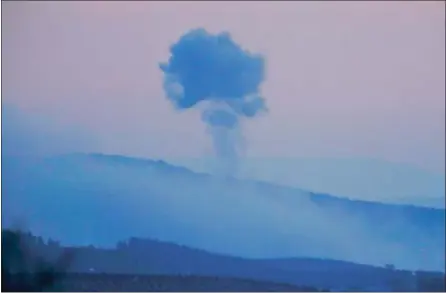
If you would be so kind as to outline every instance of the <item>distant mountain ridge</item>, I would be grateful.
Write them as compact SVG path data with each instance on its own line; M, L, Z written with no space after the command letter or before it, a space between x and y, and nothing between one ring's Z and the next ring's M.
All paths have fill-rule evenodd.
M430 207L445 208L446 201L445 184L445 174L428 171L408 164L394 163L376 159L334 158L258 158L249 157L240 159L238 166L238 178L243 179L254 179L280 185L299 188L318 193L325 193L352 199L378 201L387 203L408 204ZM185 166L194 170L208 173L212 172L212 159L175 158L171 161L178 165Z
M392 263L400 267L435 269L444 268L444 230L445 210L349 200L261 182L215 177L190 171L163 162L97 154L75 154L50 158L12 168L19 163L5 161L3 176L3 194L6 224L16 215L25 215L32 229L36 234L55 237L70 245L92 244L106 247L131 236L156 238L225 254L257 258L310 257L340 259L363 263L380 265Z
M95 159L98 163L102 163L106 164L112 162L124 166L140 167L141 168L147 167L155 165L159 168L177 172L185 172L190 173L196 176L202 176L207 178L212 175L206 172L194 170L180 165L174 165L164 160L155 160L144 158L129 157L121 155L108 155L97 153L83 154L85 153L78 153L67 156L74 158ZM391 203L372 200L368 200L352 198L344 198L335 194L326 194L326 193L307 191L315 196L326 196L335 198L351 200L352 201L376 203L395 205L405 205L412 206L414 205L410 199L401 199L399 203ZM418 206L422 207L438 209L444 209L439 203L439 197L430 197L426 199L436 203L431 205L425 206L421 204ZM272 185L278 185L267 181L252 179L237 179L233 178L233 180L246 181L250 181L259 184L271 186ZM285 185L279 185L284 188L302 189ZM412 201L420 200L416 196ZM58 158L68 157L66 156L62 156Z

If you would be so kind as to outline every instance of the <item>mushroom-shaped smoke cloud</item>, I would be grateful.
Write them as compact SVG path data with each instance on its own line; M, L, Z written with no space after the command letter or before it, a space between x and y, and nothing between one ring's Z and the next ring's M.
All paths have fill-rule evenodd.
M265 63L263 57L244 50L234 42L229 34L225 32L214 35L203 29L194 29L182 36L177 43L173 44L170 49L171 56L168 62L159 64L164 74L164 89L169 100L173 102L177 109L182 110L197 107L199 103L203 105L202 120L206 123L211 134L217 156L227 162L232 169L225 172L233 172L238 154L241 130L240 123L242 118L253 118L259 113L266 110L264 99L260 95L260 85L264 79L264 71Z

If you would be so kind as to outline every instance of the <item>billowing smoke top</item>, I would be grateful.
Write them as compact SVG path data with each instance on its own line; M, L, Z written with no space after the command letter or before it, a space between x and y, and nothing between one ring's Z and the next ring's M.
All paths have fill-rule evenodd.
M171 56L168 62L159 64L164 74L164 89L169 100L173 102L177 109L183 110L195 107L199 104L203 104L202 111L202 119L208 126L217 155L232 162L236 161L241 134L240 118L253 118L260 112L266 109L263 97L260 96L260 86L264 78L264 71L265 63L263 57L244 50L234 42L229 34L225 32L214 35L203 29L194 29L182 36L179 41L170 47Z
M180 109L192 108L202 101L209 101L215 104L224 104L232 110L231 112L221 110L217 111L207 111L203 118L210 124L223 124L228 127L234 126L237 121L237 116L252 117L262 110L266 110L263 98L259 96L259 87L264 78L264 60L262 56L252 54L244 50L234 42L229 34L225 32L215 35L209 33L203 29L194 29L182 36L179 41L170 47L171 56L168 63L161 63L160 68L165 74L165 81L164 85L168 98Z

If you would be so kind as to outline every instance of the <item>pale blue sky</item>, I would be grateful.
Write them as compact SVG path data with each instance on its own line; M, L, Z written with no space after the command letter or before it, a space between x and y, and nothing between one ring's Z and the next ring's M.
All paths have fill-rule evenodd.
M437 2L305 2L187 3L163 2L3 2L2 21L2 99L31 113L45 116L58 125L75 125L96 140L92 150L110 153L159 158L204 156L211 154L211 143L197 111L177 113L164 96L158 62L168 59L168 47L190 28L200 27L213 31L228 30L244 48L265 54L267 61L267 79L262 89L270 109L268 114L244 125L248 156L267 157L365 157L412 164L428 170L444 172L445 148L445 22L444 2Z

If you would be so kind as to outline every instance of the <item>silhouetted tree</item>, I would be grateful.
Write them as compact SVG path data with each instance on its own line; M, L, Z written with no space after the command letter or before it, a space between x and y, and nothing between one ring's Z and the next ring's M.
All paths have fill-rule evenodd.
M29 233L26 234L19 231L2 230L2 291L17 292L26 292L43 291L55 289L56 282L61 276L64 270L69 264L71 260L71 255L65 253L60 256L55 263L50 263L43 258L39 253L44 244L42 239L33 236Z

